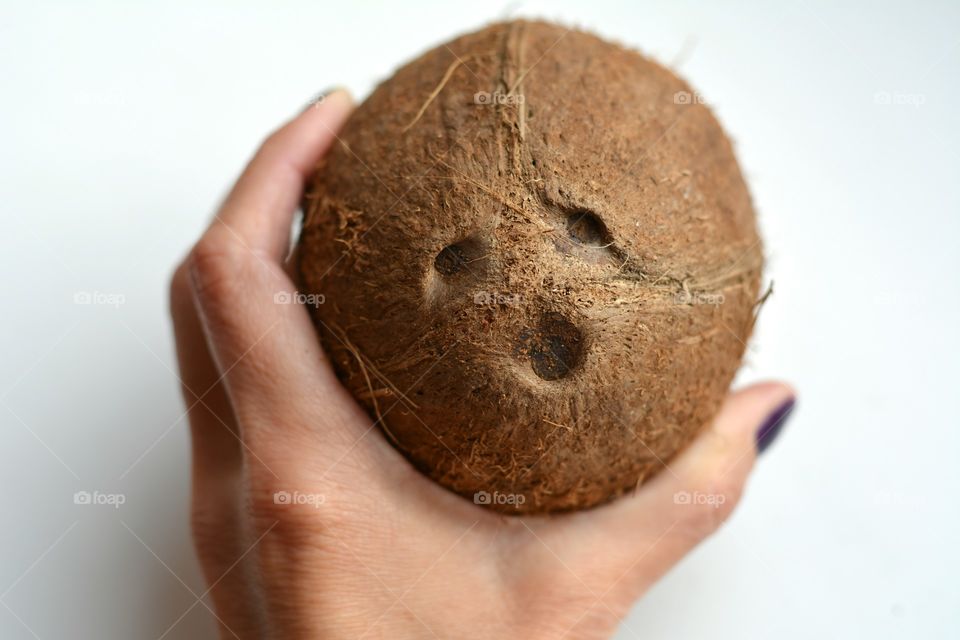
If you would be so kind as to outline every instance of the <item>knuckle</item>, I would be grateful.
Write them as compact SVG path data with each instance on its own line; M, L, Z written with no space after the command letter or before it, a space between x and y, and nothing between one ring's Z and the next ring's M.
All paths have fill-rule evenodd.
M715 428L706 429L702 436L707 444L711 456L715 459L720 459L735 449L735 444L729 436L723 432Z
M229 299L238 282L242 280L243 258L234 243L213 240L205 237L195 246L188 259L189 276L195 295L203 302L221 303Z
M248 494L247 505L248 514L255 526L276 528L278 535L301 535L317 531L323 528L324 522L322 511L324 497L317 493L303 492L298 490L280 489L273 484L266 483L259 487L251 488Z

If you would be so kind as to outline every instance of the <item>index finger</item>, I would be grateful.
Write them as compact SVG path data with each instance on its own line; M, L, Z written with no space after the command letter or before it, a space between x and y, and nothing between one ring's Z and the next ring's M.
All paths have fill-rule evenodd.
M303 187L310 173L336 137L336 133L353 106L347 94L338 92L327 97L316 109L310 108L269 137L243 173L212 225L190 255L191 287L207 341L241 425L250 414L273 415L296 400L320 404L329 424L363 424L358 420L343 420L344 416L357 417L359 409L339 383L325 358L306 309L293 298L294 285L285 273L281 262L290 234L291 217L301 199ZM255 435L242 427L244 442Z
M287 249L290 226L306 181L322 157L336 139L336 134L351 111L352 101L348 92L337 90L313 103L302 113L268 137L243 172L207 231L204 240L214 244L230 242L238 243L256 254L274 261L282 260Z

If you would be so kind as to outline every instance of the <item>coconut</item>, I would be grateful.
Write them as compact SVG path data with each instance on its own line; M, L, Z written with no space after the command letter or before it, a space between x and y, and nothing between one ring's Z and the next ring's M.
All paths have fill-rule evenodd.
M762 265L762 250L750 197L727 137L699 96L673 73L637 53L589 34L542 22L515 21L493 25L435 48L399 70L356 109L314 175L308 192L297 260L302 289L326 300L312 311L322 342L342 382L392 442L416 467L446 488L499 511L529 513L582 509L603 503L655 476L713 418L739 364L754 322Z

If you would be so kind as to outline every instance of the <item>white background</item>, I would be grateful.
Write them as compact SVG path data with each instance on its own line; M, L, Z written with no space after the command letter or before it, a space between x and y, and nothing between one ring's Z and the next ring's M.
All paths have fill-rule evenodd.
M957 403L960 251L960 125L960 7L949 2L616 3L422 3L310 2L296 3L165 3L150 10L125 3L4 3L0 23L0 302L0 422L0 491L4 516L0 544L0 638L112 639L212 638L208 611L197 605L171 628L203 589L188 535L188 441L176 379L166 301L167 277L262 136L323 88L342 83L361 97L398 65L427 48L508 12L560 19L632 45L677 69L705 96L734 139L760 215L776 292L765 308L740 381L783 376L800 388L800 406L781 438L760 463L739 512L724 530L687 558L640 602L621 630L622 638L960 638L960 475ZM80 490L124 493L127 502L120 509L73 505L73 494ZM77 292L123 295L121 307L73 304Z

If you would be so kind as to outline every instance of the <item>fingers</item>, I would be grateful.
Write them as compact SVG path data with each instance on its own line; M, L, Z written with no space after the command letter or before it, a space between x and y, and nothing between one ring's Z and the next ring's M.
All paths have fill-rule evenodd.
M194 487L202 492L207 481L239 469L241 460L240 445L236 432L236 423L223 386L220 373L212 360L194 304L185 266L181 265L174 274L170 288L170 310L173 321L182 392L191 429Z
M247 605L251 596L239 567L233 566L243 554L240 517L242 454L234 416L218 371L210 355L196 311L185 265L181 265L174 274L170 288L170 309L173 320L182 391L190 425L192 452L192 490L191 529L208 584L214 585L211 591L223 637L241 633L254 637L259 626Z
M243 431L242 439L254 451L259 451L253 440L260 437L274 444L298 446L322 433L328 445L338 439L351 446L370 422L338 382L324 355L305 307L297 302L294 285L284 271L283 261L290 231L291 219L310 173L335 139L335 134L350 112L352 102L344 92L336 92L314 107L308 109L271 136L249 164L222 209L189 258L190 284L206 338Z
M338 90L332 93L321 102L310 106L305 111L268 137L244 171L211 224L201 243L210 242L216 245L236 243L258 255L278 263L283 259L289 242L292 217L300 201L305 183L321 158L336 139L336 135L352 109L352 100L347 92Z
M191 512L191 531L208 589L203 595L209 594L213 600L216 618L221 637L259 638L264 636L260 610L250 605L258 599L252 574L250 551L252 543L246 513L245 495L238 486L227 491L222 477L211 477L215 484L206 491L194 490Z
M712 424L677 458L633 496L626 496L593 512L577 514L574 521L582 527L589 527L602 538L601 547L611 550L609 560L613 570L622 571L625 580L632 574L652 583L702 540L711 534L729 517L740 498L756 457L756 437L768 417L782 414L781 409L794 398L794 391L785 384L763 382L730 395ZM595 539L589 545L581 538L580 543L595 549L598 545Z
M292 293L294 287L283 277L280 262L286 252L293 215L303 189L304 181L328 146L349 111L349 97L335 93L324 109L310 109L273 135L251 161L190 258L176 270L171 286L171 305L183 390L190 418L193 458L192 530L224 636L242 633L244 637L260 635L256 612L243 605L253 597L239 561L249 549L244 541L245 483L242 478L244 458L252 465L267 465L239 439L236 415L227 392L233 379L248 372L238 364L257 341L250 336L264 333L264 326L280 325L282 338L291 333L305 335L308 348L318 342L301 307L273 305L276 293ZM269 379L273 365L257 353L248 362ZM232 388L233 401L260 397L252 387L249 393ZM317 346L312 360L320 360ZM293 319L285 324L284 312Z

